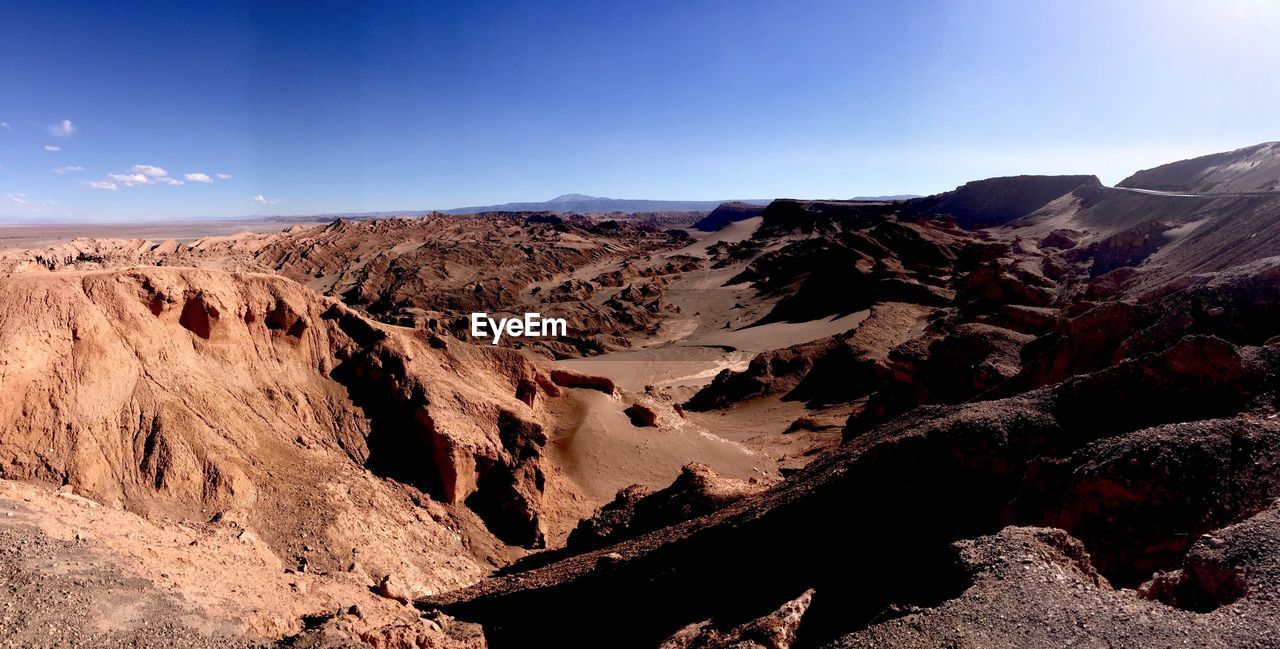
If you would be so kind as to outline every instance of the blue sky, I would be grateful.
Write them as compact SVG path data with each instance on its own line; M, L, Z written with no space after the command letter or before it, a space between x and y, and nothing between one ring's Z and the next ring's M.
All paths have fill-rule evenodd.
M1109 184L1144 166L1280 138L1280 4L1266 0L849 2L663 1L633 2L79 2L8 0L0 5L0 220L117 220L440 208L546 198L571 192L627 198L692 199L824 197L943 191L970 179L1017 173L1097 173Z

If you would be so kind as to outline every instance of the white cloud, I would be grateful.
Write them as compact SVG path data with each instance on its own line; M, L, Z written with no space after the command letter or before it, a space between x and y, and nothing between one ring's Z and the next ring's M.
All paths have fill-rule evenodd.
M9 203L16 205L28 205L27 195L24 193L13 193L5 195Z
M232 175L228 173L217 173L216 175L218 179L224 180L228 180L232 179Z
M166 170L152 165L137 164L133 166L131 171L136 174L141 174L152 177L163 177L168 175Z
M64 174L74 172L82 171L86 168L82 166L74 165L69 165L67 166L62 166L51 169L51 172L55 174Z
M53 145L46 145L43 147L45 151L54 152L61 151L61 147Z
M263 205L272 205L278 203L280 199L266 199L263 195L259 194L254 196L253 199L256 203Z
M0 129L10 129L11 125L7 122L0 122Z
M185 179L190 182L203 183L210 183L214 182L210 176L204 173L189 173L185 174Z
M48 128L48 132L55 137L68 137L76 132L76 128L72 122L68 119L64 119L63 121L57 124L50 125Z
M106 173L106 178L109 183L117 183L126 187L133 187L143 185L165 184L171 186L183 186L184 181L169 177L167 171L162 168L153 165L135 164L129 173Z
M137 185L150 184L153 182L145 175L140 173L136 174L117 174L109 173L105 175L109 180L121 183L129 187Z
M117 186L114 182L104 181L86 181L86 185L92 188L104 190L115 191L117 190Z

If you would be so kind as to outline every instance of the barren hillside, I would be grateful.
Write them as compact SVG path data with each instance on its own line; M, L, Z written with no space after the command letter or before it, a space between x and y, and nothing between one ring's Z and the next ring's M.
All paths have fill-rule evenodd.
M1228 152L1213 154L1176 162L1137 172L1119 183L1121 187L1173 192L1222 194L1248 192L1280 192L1280 143L1269 142Z

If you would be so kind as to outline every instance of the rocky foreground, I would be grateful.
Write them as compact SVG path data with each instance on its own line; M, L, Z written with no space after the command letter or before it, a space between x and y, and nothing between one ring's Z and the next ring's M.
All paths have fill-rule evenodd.
M920 200L863 202L778 200L763 209L728 205L697 225L709 236L545 214L341 223L183 244L80 242L71 263L49 269L50 249L5 257L11 273L0 282L0 477L0 579L13 597L0 613L0 628L15 646L80 642L94 645L471 647L1274 646L1280 608L1280 195L1272 194L1273 144L1142 171L1113 189L1088 176L993 178ZM512 305L565 309L588 334L568 342L495 348L456 337L449 323L474 308L501 310ZM636 484L602 497L598 484Z

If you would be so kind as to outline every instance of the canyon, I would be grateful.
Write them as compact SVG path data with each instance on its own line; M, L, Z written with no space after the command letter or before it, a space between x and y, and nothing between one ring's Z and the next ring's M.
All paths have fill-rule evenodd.
M639 218L551 210L328 221L191 239L34 238L0 252L0 576L0 634L19 646L42 642L98 646L465 647L714 647L1267 646L1280 628L1280 418L1280 145L1270 143L1143 170L1110 188L1092 176L1020 176L977 180L937 196L864 200L781 199ZM532 312L567 323L564 336L474 336L472 313L515 319Z

